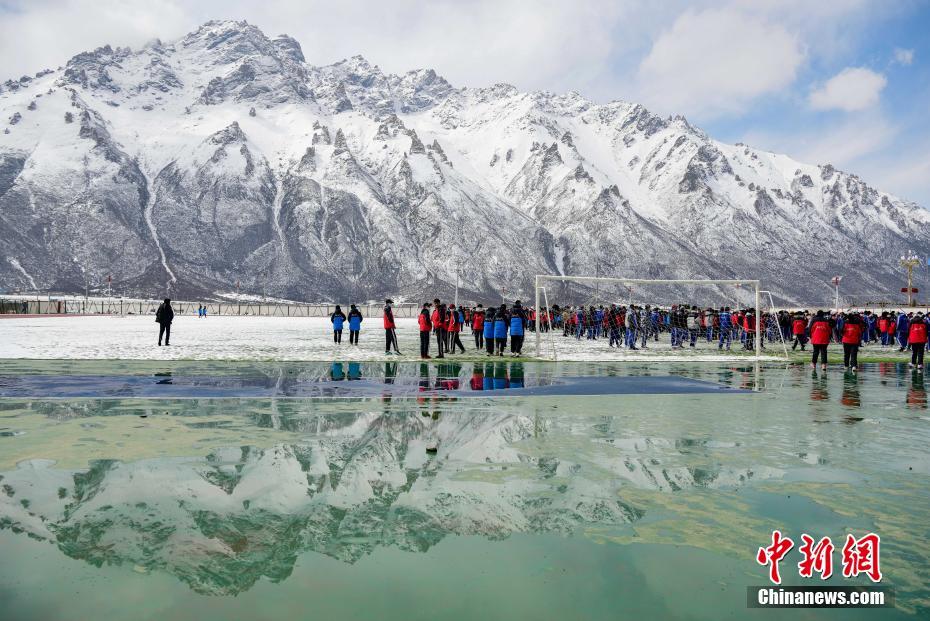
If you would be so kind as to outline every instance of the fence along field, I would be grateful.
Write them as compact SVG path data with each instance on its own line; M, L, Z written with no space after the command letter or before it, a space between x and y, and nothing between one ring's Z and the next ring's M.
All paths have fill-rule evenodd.
M0 297L0 314L59 315L153 315L162 300L151 300L90 297L86 298L50 297L46 299L6 297ZM172 306L176 315L196 315L199 306L206 306L208 315L295 317L327 317L334 311L336 304L316 304L244 301L208 302L172 301ZM414 318L420 307L414 303L392 304L395 318ZM365 317L382 317L382 305L378 303L356 304ZM348 311L348 304L341 304L344 311Z

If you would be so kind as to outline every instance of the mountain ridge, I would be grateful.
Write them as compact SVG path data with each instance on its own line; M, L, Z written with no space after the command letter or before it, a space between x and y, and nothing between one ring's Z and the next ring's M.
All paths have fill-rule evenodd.
M75 56L63 68L0 84L0 244L0 289L38 289L71 292L104 285L110 274L116 290L131 294L212 295L241 283L243 291L311 301L418 297L450 292L458 279L467 296L479 299L505 290L529 298L535 273L652 278L759 278L784 301L806 303L824 297L833 274L844 274L844 290L855 295L886 295L901 278L896 258L909 249L930 256L930 212L830 166L802 164L786 156L716 141L680 116L661 118L638 104L620 101L597 105L576 93L521 92L508 83L479 88L455 88L430 68L390 75L359 55L322 67L307 63L299 43L286 35L270 38L247 22L211 21L173 43L153 42L136 51L107 45Z

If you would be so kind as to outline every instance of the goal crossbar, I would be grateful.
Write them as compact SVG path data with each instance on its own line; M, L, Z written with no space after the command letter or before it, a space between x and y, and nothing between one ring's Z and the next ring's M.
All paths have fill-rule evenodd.
M754 355L756 359L761 358L761 282L757 279L643 279L588 276L573 276L540 274L535 276L535 311L539 312L541 303L540 294L542 283L547 282L592 282L603 283L651 285L659 284L666 285L722 285L745 286L751 287L754 291L755 326ZM537 327L535 334L535 352L537 357L541 357L541 330Z
M742 285L759 286L761 281L750 279L644 279L599 277L536 275L537 286L544 281L583 282L595 282L629 284L643 284L686 285L690 284L701 285Z

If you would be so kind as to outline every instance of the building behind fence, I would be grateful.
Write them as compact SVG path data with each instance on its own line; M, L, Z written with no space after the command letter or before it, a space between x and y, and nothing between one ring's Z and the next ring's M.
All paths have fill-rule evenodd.
M47 299L28 299L0 298L0 314L65 315L113 315L117 316L154 315L161 301L111 298L68 298L58 299L51 297ZM210 302L202 303L171 300L175 315L197 315L198 307L205 306L208 315L241 316L303 317L328 317L335 309L335 304L270 303L264 302ZM415 318L420 307L416 304L398 304L393 306L394 316L400 318ZM364 317L382 317L382 304L357 304ZM344 303L342 310L347 314L350 306Z

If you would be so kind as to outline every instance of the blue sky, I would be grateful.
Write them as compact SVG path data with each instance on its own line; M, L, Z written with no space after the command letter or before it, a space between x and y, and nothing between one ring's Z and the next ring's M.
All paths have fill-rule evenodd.
M596 101L616 99L641 102L660 114L682 114L717 139L783 152L805 162L828 163L857 174L878 187L930 207L930 39L930 0L731 0L727 1L637 0L396 0L392 2L309 0L199 0L0 0L0 79L63 64L72 54L104 44L138 46L155 37L170 41L209 19L246 19L270 35L288 33L299 41L309 62L323 64L359 53L388 71L399 72L422 67L434 68L456 86L479 86L508 81L522 89L575 90Z

